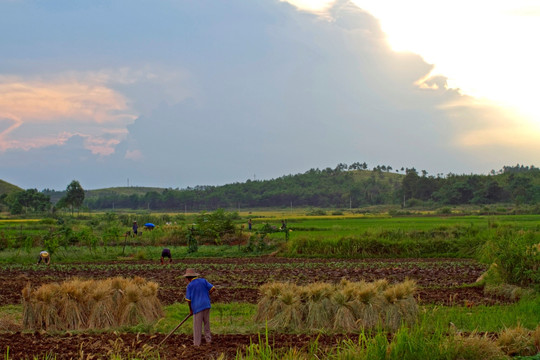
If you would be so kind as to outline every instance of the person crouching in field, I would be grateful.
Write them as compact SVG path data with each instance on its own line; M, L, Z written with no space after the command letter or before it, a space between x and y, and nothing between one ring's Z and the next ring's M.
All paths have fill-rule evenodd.
M50 254L46 251L41 251L39 255L37 264L39 265L42 261L47 265L50 265Z
M209 317L211 305L210 302L210 295L216 288L204 278L198 278L199 274L192 268L188 268L184 276L187 282L186 295L185 297L189 305L191 315L193 315L193 337L195 346L200 346L201 344L203 325L204 323L204 335L207 344L211 343L211 337Z
M161 257L161 263L163 266L164 262L164 258L168 258L169 259L169 263L172 263L172 257L171 252L169 248L165 248L162 250Z

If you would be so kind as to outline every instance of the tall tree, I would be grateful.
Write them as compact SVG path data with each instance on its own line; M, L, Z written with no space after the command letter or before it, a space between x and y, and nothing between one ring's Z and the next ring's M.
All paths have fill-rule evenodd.
M71 208L72 217L74 208L76 208L79 210L84 200L85 196L84 190L78 181L74 180L66 187L65 203Z

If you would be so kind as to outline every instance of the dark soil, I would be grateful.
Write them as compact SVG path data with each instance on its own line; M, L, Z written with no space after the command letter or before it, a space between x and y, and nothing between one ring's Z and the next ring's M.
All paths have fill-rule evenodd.
M234 359L238 350L243 350L252 343L259 343L258 335L213 335L212 344L204 344L199 347L192 346L192 337L187 335L173 335L159 348L158 344L167 336L163 334L116 334L112 333L90 334L74 334L52 335L38 332L32 333L0 333L0 350L2 354L6 354L9 346L9 359L45 358L47 355L58 360L63 359L108 359L115 355L119 355L123 358L174 359L217 359L221 354L225 354L225 359ZM317 335L270 334L268 343L274 347L286 349L295 347L299 349L304 348L316 339L321 349L334 346L343 339L347 339L348 335L320 335L317 340Z
M173 264L162 266L156 261L127 261L75 264L70 264L69 269L54 264L49 267L32 266L15 269L0 269L0 304L16 304L21 302L21 291L28 282L34 287L47 283L63 281L73 277L97 279L118 276L131 277L136 275L160 284L159 297L164 305L183 301L186 283L182 275L187 267L193 267L218 288L213 295L213 302L241 302L256 303L259 296L258 287L268 281L286 281L302 284L319 281L330 282L338 282L343 278L353 281L372 281L385 278L392 282L400 282L407 278L416 280L419 287L416 297L420 304L459 305L490 305L507 302L506 300L490 295L485 295L482 288L474 286L476 279L486 270L486 266L467 259L308 259L270 257L257 257L253 258L215 258L174 260Z

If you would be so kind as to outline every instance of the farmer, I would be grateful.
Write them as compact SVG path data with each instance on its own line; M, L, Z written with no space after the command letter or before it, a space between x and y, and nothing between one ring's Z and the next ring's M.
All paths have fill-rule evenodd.
M162 250L161 257L161 263L163 266L164 262L164 258L169 258L169 263L172 263L172 257L171 252L169 248L165 248Z
M136 238L138 231L138 226L136 221L134 221L132 226L133 236L135 236Z
M184 276L187 282L186 295L185 297L189 305L191 315L193 315L193 330L194 346L201 346L201 341L203 325L204 322L204 331L205 339L207 344L211 343L211 337L209 317L211 305L210 302L210 295L216 288L204 278L198 278L199 274L192 268L188 268Z
M50 265L50 254L46 251L41 251L39 255L38 262L37 261L38 266L42 261L47 265Z
M252 222L251 217L248 221L248 226L250 232L252 229Z

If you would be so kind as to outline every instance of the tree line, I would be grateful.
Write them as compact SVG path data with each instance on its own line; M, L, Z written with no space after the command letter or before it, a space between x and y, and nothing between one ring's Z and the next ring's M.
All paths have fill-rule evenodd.
M181 189L165 189L161 192L149 191L142 194L126 195L112 191L96 196L87 196L78 182L74 180L68 187L63 197L52 207L47 191L41 192L31 189L11 194L0 200L7 205L12 213L37 212L67 208L73 211L82 207L92 210L133 209L184 211L200 211L224 208L233 209L240 208L285 207L355 208L373 205L398 205L405 207L424 205L446 205L512 203L517 205L524 204L538 204L540 200L540 169L525 165L506 166L487 175L465 174L430 175L424 170L419 172L414 168L401 169L404 174L393 172L391 166L377 166L367 171L367 164L358 162L350 165L340 163L334 168L313 168L303 173L288 175L269 180L248 180L243 183L234 183L221 186L198 186Z
M494 171L488 175L460 175L452 174L431 176L425 171L418 172L415 168L401 170L406 174L391 173L391 166L377 166L370 170L366 170L367 164L354 163L350 166L340 163L335 168L311 169L304 173L283 176L273 180L248 180L243 183L236 183L220 186L198 186L179 190L167 189L160 193L153 191L140 195L129 195L111 194L89 198L84 203L91 209L102 209L121 208L184 211L198 211L225 208L290 207L355 208L372 205L393 204L405 207L426 204L445 205L506 203L521 204L536 204L540 202L540 170L533 166L506 166L497 172Z
M16 215L49 212L54 212L60 209L67 208L73 213L75 209L81 209L85 196L84 190L78 181L74 180L67 186L65 193L54 206L51 202L50 197L45 191L39 193L37 189L29 189L2 194L0 197L0 204L6 206L11 214Z

